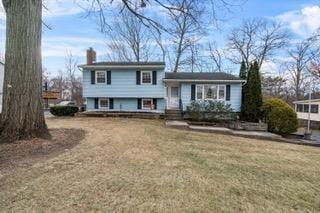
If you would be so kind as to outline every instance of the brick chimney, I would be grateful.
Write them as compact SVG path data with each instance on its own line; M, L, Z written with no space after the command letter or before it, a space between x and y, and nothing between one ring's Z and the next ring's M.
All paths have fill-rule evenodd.
M88 65L92 64L96 62L96 53L91 46L87 51L87 63Z

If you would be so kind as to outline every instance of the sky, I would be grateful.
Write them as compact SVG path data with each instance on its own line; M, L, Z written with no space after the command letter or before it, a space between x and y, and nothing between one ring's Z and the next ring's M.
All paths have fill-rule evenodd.
M43 32L42 47L43 66L51 76L56 74L58 70L64 69L66 56L70 53L76 57L80 65L85 63L86 48L93 47L97 53L98 61L105 60L107 51L106 38L99 32L96 20L86 16L86 12L77 4L76 0L47 0L47 6L48 10L43 11L44 22L52 28L51 30L44 28ZM226 38L229 32L234 28L240 25L243 19L254 18L265 18L280 21L292 32L293 38L300 39L310 36L320 25L320 0L270 0L266 1L258 0L247 0L245 3L238 7L233 8L233 12L227 16L227 20L220 24L218 29L212 29L205 39L217 41L219 46L223 46L226 42ZM5 49L5 12L0 2L0 58L4 57ZM264 65L271 68L276 65L272 63Z

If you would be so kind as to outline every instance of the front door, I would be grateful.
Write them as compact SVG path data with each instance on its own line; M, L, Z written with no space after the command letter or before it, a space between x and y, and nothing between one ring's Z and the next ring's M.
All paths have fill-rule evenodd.
M172 108L179 108L179 87L169 87L168 96L169 106L167 107Z

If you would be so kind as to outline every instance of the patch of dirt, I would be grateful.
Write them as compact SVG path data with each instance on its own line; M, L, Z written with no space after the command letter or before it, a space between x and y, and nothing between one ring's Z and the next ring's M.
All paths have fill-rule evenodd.
M12 143L0 144L0 171L2 170L14 168L18 166L23 166L23 167L32 165L37 162L54 157L72 148L85 138L85 131L81 129L49 129L52 136L51 140L43 139L22 140Z

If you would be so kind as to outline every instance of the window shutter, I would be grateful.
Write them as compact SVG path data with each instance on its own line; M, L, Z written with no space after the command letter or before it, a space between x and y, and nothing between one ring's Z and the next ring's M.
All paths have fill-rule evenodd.
M226 85L226 101L230 101L230 85Z
M99 100L100 99L96 98L94 100L94 108L97 109L99 108L99 102L98 104Z
M141 81L141 72L140 71L136 71L136 84L139 85L141 84L140 79Z
M157 99L153 99L153 103L155 111L157 108Z
M137 99L137 109L142 109L141 105L142 99Z
M192 84L194 85L191 85L191 100L195 100L195 96L196 90L195 92L196 88L196 85Z
M110 85L111 83L111 71L107 71L107 84Z
M114 100L115 99L111 98L109 100L109 109L114 109Z
M155 85L157 84L157 71L153 71L152 74L152 84Z
M91 71L91 84L95 84L95 71Z

